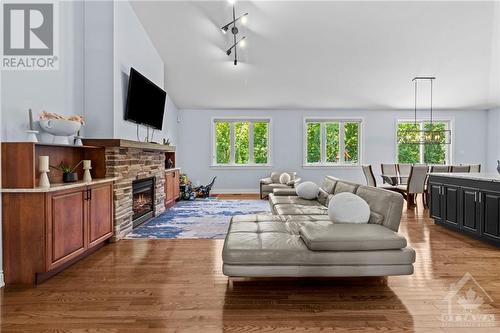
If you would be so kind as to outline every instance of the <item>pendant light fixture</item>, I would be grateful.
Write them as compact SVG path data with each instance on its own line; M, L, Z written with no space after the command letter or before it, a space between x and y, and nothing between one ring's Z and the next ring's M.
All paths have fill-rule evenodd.
M245 44L246 35L241 38L242 39L237 40L237 34L240 33L236 23L239 22L245 23L247 19L248 13L243 14L236 18L235 1L234 0L229 2L232 4L232 12L233 20L225 25L221 29L222 33L226 34L229 29L233 35L233 43L231 47L227 49L226 53L229 57L234 52L234 65L237 65L238 61L237 54L237 46L243 47Z
M405 130L398 130L398 144L424 144L428 145L437 144L451 144L451 130L437 127L433 121L433 81L437 78L433 77L416 77L411 80L414 84L414 124L415 129ZM430 84L430 119L422 125L417 120L417 109L418 83L422 81L428 81Z

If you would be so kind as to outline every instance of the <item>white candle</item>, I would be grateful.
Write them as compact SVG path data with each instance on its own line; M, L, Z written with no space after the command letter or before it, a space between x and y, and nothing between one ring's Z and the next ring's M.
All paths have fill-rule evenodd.
M90 169L91 167L91 160L83 160L83 169Z
M39 170L40 172L44 172L49 171L49 156L39 156Z

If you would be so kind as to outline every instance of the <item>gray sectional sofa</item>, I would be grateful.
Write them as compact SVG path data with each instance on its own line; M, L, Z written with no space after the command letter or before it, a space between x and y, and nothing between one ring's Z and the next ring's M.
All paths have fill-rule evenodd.
M415 251L407 246L406 239L397 233L402 213L404 198L398 193L352 183L327 176L322 183L317 200L306 200L298 197L294 189L276 189L269 197L272 214L236 216L232 218L223 248L223 273L230 277L285 277L364 276L408 275L413 273L413 264L415 260ZM333 223L327 215L329 198L339 192L352 192L363 198L369 204L371 212L368 224Z

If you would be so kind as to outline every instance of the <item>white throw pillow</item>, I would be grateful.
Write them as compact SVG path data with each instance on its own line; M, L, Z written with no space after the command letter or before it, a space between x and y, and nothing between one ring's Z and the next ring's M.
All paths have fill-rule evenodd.
M308 181L302 183L298 185L296 189L297 195L301 198L309 200L315 199L318 197L319 191L319 186L312 182Z
M344 192L334 195L331 199L328 205L328 214L331 221L339 223L368 223L370 216L370 208L367 202L360 197L352 193Z
M288 184L286 183L290 182L291 178L289 174L287 173L282 173L279 178L280 183L283 184Z

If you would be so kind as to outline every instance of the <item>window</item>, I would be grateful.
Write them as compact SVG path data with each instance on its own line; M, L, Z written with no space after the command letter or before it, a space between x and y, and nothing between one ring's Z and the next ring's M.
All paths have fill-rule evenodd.
M320 165L360 165L360 142L361 120L312 119L305 119L304 132L304 163L309 166Z
M443 136L442 140L443 144L397 144L397 157L398 163L412 164L417 163L424 164L450 164L450 145L444 143L446 139ZM398 121L397 128L397 143L399 140L401 131L416 130L447 130L450 126L450 121L434 121L432 124L432 129L429 121L417 121L416 123L413 121ZM419 141L418 133L416 131L414 140Z
M215 119L213 122L214 140L213 147L213 166L266 166L270 164L270 119Z

